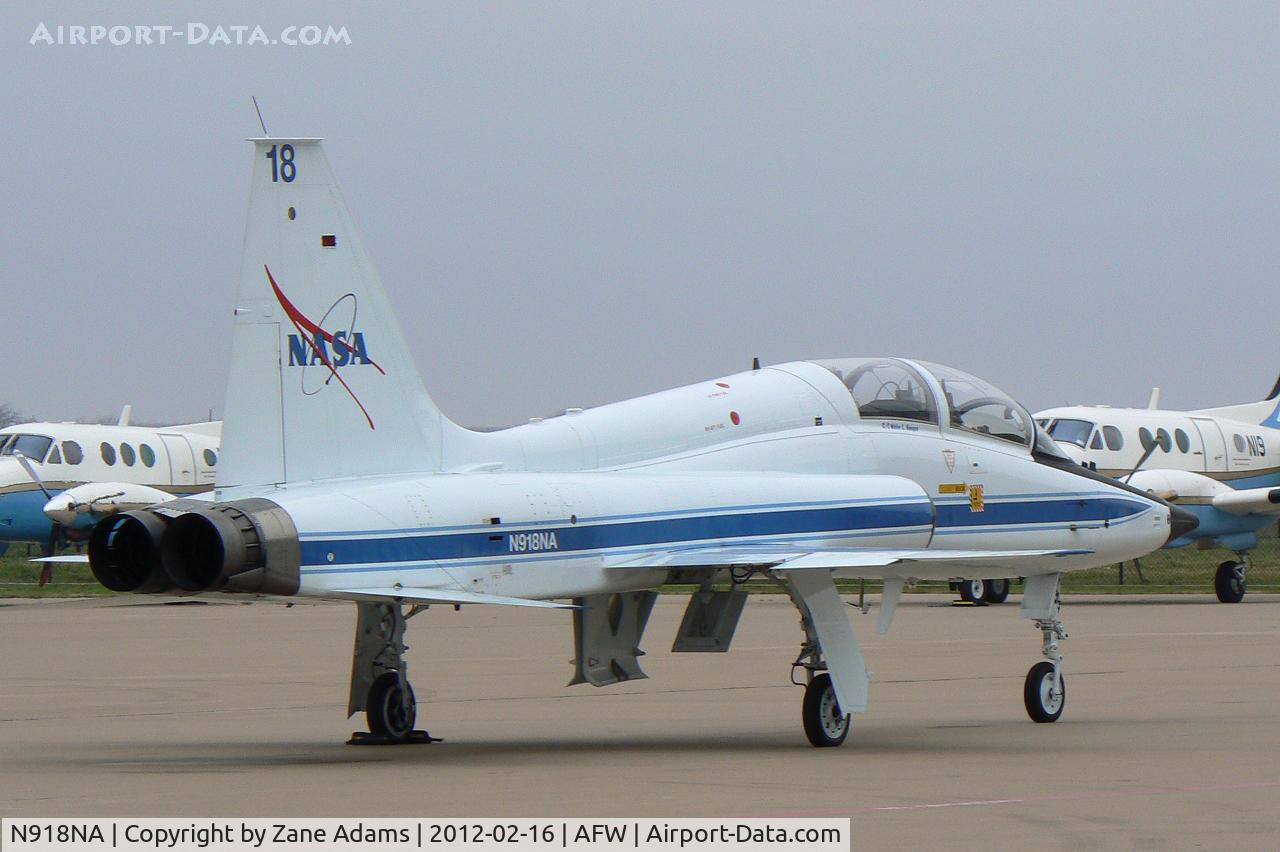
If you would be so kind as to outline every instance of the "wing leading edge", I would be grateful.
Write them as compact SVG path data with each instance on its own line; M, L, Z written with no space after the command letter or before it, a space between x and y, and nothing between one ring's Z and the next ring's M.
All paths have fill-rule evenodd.
M869 569L868 575L911 574L911 566L930 569L929 573L950 573L956 576L1019 576L1044 570L1044 563L1051 559L1093 553L1084 549L990 550L899 549L873 548L820 549L773 544L741 545L669 550L622 557L606 561L606 566L615 569L677 567L760 567L778 571L818 569L847 570ZM904 570L887 572L882 569L899 567Z

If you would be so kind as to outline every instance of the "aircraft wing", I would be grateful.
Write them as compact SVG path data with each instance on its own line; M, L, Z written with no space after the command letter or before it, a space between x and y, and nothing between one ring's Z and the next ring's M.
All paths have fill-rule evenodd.
M434 588L387 587L382 588L338 589L331 590L334 595L353 599L430 604L484 604L559 609L578 609L575 605L553 601L537 600Z
M994 550L893 549L879 548L819 548L791 545L764 544L670 550L617 558L606 562L607 567L618 569L676 567L766 567L776 571L819 569L841 570L876 569L901 566L903 570L891 573L909 575L911 565L928 566L930 574L948 572L956 576L984 576L984 571L993 576L1019 576L1019 570L1049 558L1087 554L1093 551L1078 549Z
M72 563L89 564L89 558L86 553L57 556L51 556L29 559L30 562L45 563Z
M1212 505L1220 510L1239 515L1256 514L1267 514L1280 515L1280 488L1257 488L1253 489L1235 490L1213 496Z

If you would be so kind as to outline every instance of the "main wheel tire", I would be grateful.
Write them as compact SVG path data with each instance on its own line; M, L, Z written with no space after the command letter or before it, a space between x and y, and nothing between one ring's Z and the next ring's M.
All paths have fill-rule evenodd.
M960 581L959 586L959 592L962 600L972 603L983 601L988 588L987 581L979 579L969 579Z
M387 672L377 677L370 689L366 709L367 723L372 734L394 740L406 740L414 728L416 717L416 702L412 687L406 680L402 688L407 691L407 701L402 701L401 680L397 672Z
M1000 604L1005 602L1009 595L1011 583L1009 579L993 579L985 581L986 589L983 598L986 602L993 604Z
M1246 583L1242 563L1227 560L1219 565L1215 575L1215 591L1220 602L1227 603L1239 603L1246 594Z
M805 692L802 717L805 733L810 743L816 747L833 747L844 743L851 726L850 717L841 711L829 674L823 673L816 676L808 685Z
M1061 715L1065 707L1066 699L1066 680L1064 675L1060 677L1061 690L1056 695L1053 690L1054 676L1054 668L1051 662L1043 661L1034 665L1027 674L1024 686L1024 702L1030 718L1037 723L1055 722Z

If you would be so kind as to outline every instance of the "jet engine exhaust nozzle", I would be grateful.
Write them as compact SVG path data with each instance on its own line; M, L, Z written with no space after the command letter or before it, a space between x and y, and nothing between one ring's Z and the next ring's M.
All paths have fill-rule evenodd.
M119 592L156 593L174 590L174 584L163 569L160 557L160 544L167 527L167 519L148 511L135 511L110 517L95 525L90 535L88 550L91 570L97 580L108 589Z
M89 553L90 566L98 581L111 590L124 592L189 594L216 591L296 595L300 582L300 543L297 529L287 512L274 502L259 497L223 503L189 500L174 500L150 508L113 515L97 523L90 536Z
M300 545L297 530L286 512L270 500L255 498L207 505L181 514L172 521L161 544L161 561L165 572L178 587L189 592L224 591L291 595L297 592L300 580Z

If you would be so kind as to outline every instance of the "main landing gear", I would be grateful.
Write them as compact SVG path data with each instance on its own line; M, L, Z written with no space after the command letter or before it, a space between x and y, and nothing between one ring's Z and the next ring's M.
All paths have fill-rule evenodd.
M406 614L399 604L359 602L348 711L350 716L364 710L370 733L356 732L348 743L362 745L386 745L408 743L423 743L435 741L425 731L415 730L416 712L416 697L407 676L407 665L402 657L407 648L403 640L407 620L420 612L422 607L413 606Z
M1059 619L1060 601L1058 590L1059 575L1027 577L1023 601L1023 615L1032 619L1042 635L1042 653L1048 659L1031 666L1024 683L1024 704L1031 719L1038 723L1056 722L1062 713L1066 702L1066 682L1061 670L1063 657L1058 648L1058 641L1069 638L1064 626Z
M805 638L798 656L792 666L792 682L805 687L802 709L802 725L810 745L822 748L841 745L847 737L851 726L851 713L865 711L869 681L862 656L847 616L847 608L839 596L830 572L823 570L786 572L784 586L800 613ZM796 670L804 670L803 680L797 680Z
M1246 594L1246 572L1249 566L1247 556L1238 553L1239 561L1225 561L1219 565L1216 572L1214 585L1216 594L1220 602L1227 603L1239 603Z
M976 579L959 581L956 586L962 600L969 603L980 603L997 604L1003 603L1008 599L1010 588L1010 580L1003 578L997 579Z

